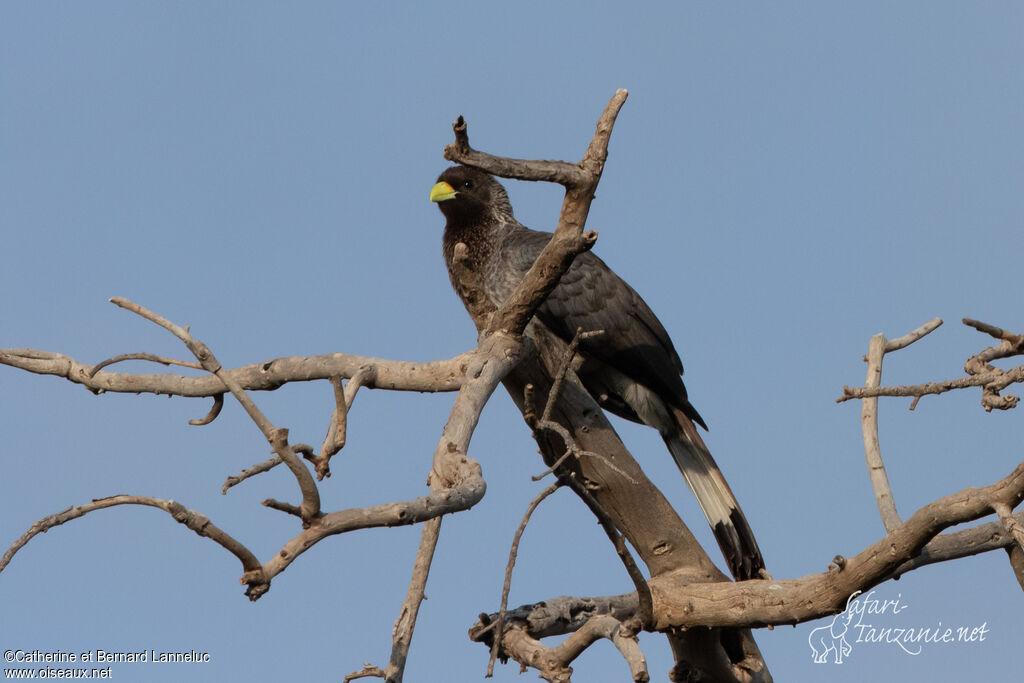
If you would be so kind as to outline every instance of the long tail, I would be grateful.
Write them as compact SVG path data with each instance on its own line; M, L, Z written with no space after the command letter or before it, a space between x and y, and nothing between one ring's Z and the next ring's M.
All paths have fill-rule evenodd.
M676 463L697 500L708 521L732 574L736 580L745 580L759 577L765 565L753 533L734 495L692 422L680 411L676 411L676 419L680 429L663 437Z

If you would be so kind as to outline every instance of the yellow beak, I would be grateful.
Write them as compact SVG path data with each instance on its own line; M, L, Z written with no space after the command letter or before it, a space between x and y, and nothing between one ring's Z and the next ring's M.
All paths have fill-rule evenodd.
M457 193L451 185L443 181L437 183L431 190L429 196L430 201L435 202L441 202L455 198Z

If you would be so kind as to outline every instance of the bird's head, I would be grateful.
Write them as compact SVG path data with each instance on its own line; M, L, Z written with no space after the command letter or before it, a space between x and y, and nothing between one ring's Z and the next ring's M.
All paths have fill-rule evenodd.
M477 169L465 166L455 166L445 170L438 178L429 195L430 200L437 203L450 224L472 225L501 214L511 216L511 209L505 189L489 174Z

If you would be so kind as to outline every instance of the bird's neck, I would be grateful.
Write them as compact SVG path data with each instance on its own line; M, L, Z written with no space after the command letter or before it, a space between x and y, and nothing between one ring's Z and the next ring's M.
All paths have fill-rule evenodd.
M455 256L456 245L464 243L466 250L463 255L466 265L477 270L489 261L501 236L498 226L489 220L473 224L449 221L446 225L443 237L443 248L446 265L451 273Z
M497 306L501 302L495 301L492 284L487 281L495 266L495 261L501 258L500 254L501 244L508 232L520 226L513 220L511 225L490 220L486 220L473 224L449 221L445 228L443 239L443 248L445 260L451 283L457 294L473 315L486 300L492 306Z

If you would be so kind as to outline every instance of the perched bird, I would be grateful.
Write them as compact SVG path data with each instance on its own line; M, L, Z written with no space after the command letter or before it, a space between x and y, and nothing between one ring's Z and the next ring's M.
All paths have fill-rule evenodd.
M641 297L598 257L587 251L577 256L572 265L536 313L536 319L558 337L569 343L578 331L604 330L602 334L579 340L580 366L576 373L587 390L603 408L626 419L657 428L704 513L736 580L755 578L764 567L762 556L744 514L693 423L707 429L703 419L691 404L681 377L683 366L666 330ZM470 267L479 274L484 295L497 308L510 296L553 234L531 230L516 221L505 189L490 175L472 167L456 166L443 171L429 195L447 219L443 237L443 251L452 284L466 305L469 292L453 270L455 246L463 242Z

